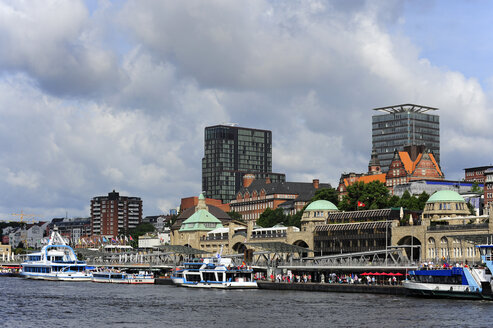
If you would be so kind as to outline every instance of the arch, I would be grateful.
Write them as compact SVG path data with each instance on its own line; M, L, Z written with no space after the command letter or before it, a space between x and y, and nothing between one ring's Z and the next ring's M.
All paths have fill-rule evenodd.
M294 242L293 245L301 247L306 248L308 249L309 247L307 243L303 240L298 240ZM308 252L303 252L302 254L301 252L301 257L306 257L308 256Z
M239 254L244 254L245 250L246 250L246 246L242 243L240 242L236 242L238 243L234 244L232 248L233 250L234 251Z
M421 241L417 238L413 236L403 236L397 243L397 245L402 246L408 246L404 248L406 254L409 260L416 262L420 262L420 254L422 245Z

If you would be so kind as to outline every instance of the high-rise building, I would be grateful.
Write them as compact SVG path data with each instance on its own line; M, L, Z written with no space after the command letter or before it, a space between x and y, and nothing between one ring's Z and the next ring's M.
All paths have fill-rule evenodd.
M114 190L105 196L94 197L91 201L91 229L93 235L116 236L122 234L128 234L129 229L135 228L138 224L142 222L142 200L138 197L132 197L120 196L119 193Z
M394 150L403 151L405 146L416 145L424 145L427 150L431 151L439 165L440 159L440 140L439 119L439 115L428 114L425 112L438 110L438 108L424 106L412 104L404 104L394 106L375 108L375 111L385 112L387 114L376 115L372 116L372 148L376 151L383 172L387 172L394 155Z
M228 202L234 199L237 191L242 187L243 179L243 175L248 174L254 174L256 178L263 179L269 178L273 182L280 182L285 181L285 174L272 173L272 131L239 127L232 124L230 125L218 125L205 128L204 149L204 157L202 160L202 186L205 197L222 200L224 202Z

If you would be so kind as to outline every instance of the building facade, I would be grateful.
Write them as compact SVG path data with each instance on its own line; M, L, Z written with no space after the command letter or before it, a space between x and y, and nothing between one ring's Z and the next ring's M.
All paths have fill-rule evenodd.
M310 200L318 189L331 188L331 185L327 183L319 183L319 179L313 179L312 183L294 182L273 182L269 179L256 179L252 174L245 175L243 187L236 193L236 199L230 202L231 211L241 214L243 220L255 222L264 211L268 208L274 210L281 206L285 214L294 214L302 209Z
M464 181L471 182L476 182L481 184L484 183L485 179L485 171L489 169L493 168L493 166L489 165L491 166L484 166L468 168L465 168L465 176Z
M421 180L443 180L445 177L433 153L425 150L423 146L417 146L413 145L404 147L404 151L395 151L386 174L386 186L393 192L393 187L403 184L409 183L410 181Z
M205 128L204 147L204 156L202 160L202 188L207 198L219 199L226 203L234 199L237 191L241 188L243 175L250 173L254 173L258 178L269 178L273 181L285 181L285 174L272 173L272 132L267 130L263 130L239 127L232 125L217 125Z
M389 169L395 150L402 151L406 145L423 145L433 153L438 163L440 162L440 140L439 119L438 115L427 114L428 111L436 111L436 108L411 104L403 104L394 106L375 108L375 111L385 112L387 114L376 115L372 116L372 146L377 152L382 171L386 173Z
M120 196L119 193L114 190L106 196L102 196L94 197L91 201L91 230L93 235L111 236L115 237L122 234L128 234L129 230L136 227L142 220L142 200L138 197L134 197Z

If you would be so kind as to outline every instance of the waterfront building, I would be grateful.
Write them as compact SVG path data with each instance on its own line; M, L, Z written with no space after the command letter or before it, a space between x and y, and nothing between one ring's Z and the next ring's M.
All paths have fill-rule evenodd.
M138 237L138 248L143 249L149 249L162 245L169 245L170 243L170 229L168 228L164 228L163 232L159 232L147 233L143 235Z
M42 246L43 237L47 236L48 222L38 222L31 224L27 224L24 226L15 228L9 232L9 244L14 248L18 247L21 241L24 247L39 248Z
M437 264L446 262L450 264L460 263L467 264L479 263L480 259L475 244L480 243L486 243L493 233L493 217L491 211L489 215L470 215L463 197L454 191L442 190L433 194L427 202L420 220L407 222L407 220L400 221L398 225L392 227L392 245L401 245L406 246L407 255L417 261L431 261Z
M243 176L250 173L254 173L260 179L270 178L272 182L285 181L285 174L272 173L272 132L267 130L263 130L239 127L234 125L217 125L205 127L204 148L204 156L202 160L202 188L205 197L222 200L225 203L235 199L236 192L241 188Z
M258 179L252 174L248 174L243 177L243 187L236 193L236 199L232 200L229 205L232 211L236 212L242 215L242 219L248 222L251 221L255 222L264 211L268 208L275 210L279 207L282 208L285 214L294 214L301 210L310 200L318 189L331 188L331 185L327 183L320 183L318 179L315 179L311 182L274 182L269 179Z
M12 250L12 246L7 244L0 244L0 257L2 260L3 261L7 261L11 258Z
M115 237L119 235L124 235L128 234L129 230L136 227L142 220L142 200L138 197L119 196L119 193L114 190L107 195L109 196L102 196L94 197L91 201L91 230L94 235L110 236Z
M455 180L435 180L424 179L420 180L416 180L410 181L406 183L397 185L393 187L393 194L401 198L405 191L408 191L412 196L417 196L424 192L430 195L437 191L444 190L449 190L454 191L460 194L467 194L472 192L473 183ZM478 187L483 189L483 184L479 184Z
M372 148L376 150L382 171L387 172L393 159L395 150L400 151L404 150L404 147L410 145L423 145L433 153L438 164L440 163L440 149L439 116L426 113L426 112L439 110L436 108L412 104L402 104L402 105L374 108L375 111L385 112L387 114L375 115L372 116Z

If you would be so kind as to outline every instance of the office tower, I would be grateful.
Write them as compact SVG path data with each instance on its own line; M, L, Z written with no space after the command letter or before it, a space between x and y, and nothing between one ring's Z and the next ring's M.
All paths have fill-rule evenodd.
M399 105L372 109L376 111L384 112L387 114L375 115L372 116L372 146L378 155L382 172L387 172L393 157L395 150L403 151L405 146L414 145L423 145L433 153L438 163L440 162L440 144L439 121L439 116L427 113L425 112L438 110L438 108L423 106L412 104L404 104Z
M224 202L228 202L236 198L236 193L242 186L244 174L251 174L255 175L256 179L269 179L273 182L278 182L285 181L285 174L272 173L272 131L239 127L234 124L227 125L218 125L205 128L204 149L204 157L202 160L202 188L206 198L220 199Z
M114 191L105 196L94 197L91 201L91 226L93 235L116 236L122 234L128 234L129 230L136 227L142 220L142 200L138 197L132 197L120 196L119 193Z

